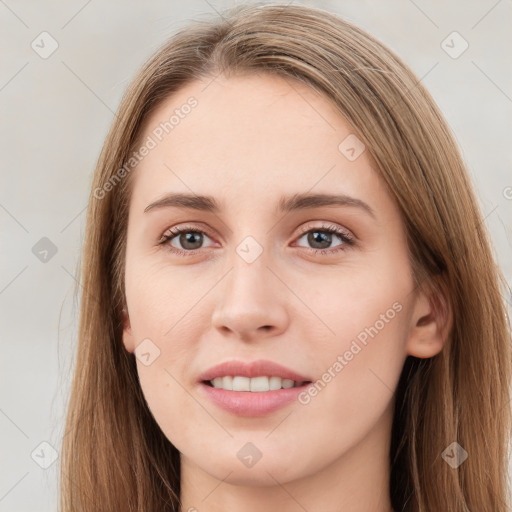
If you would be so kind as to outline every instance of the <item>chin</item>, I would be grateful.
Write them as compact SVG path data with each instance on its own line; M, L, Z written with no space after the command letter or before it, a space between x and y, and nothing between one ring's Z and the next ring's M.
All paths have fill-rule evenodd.
M231 485L242 486L250 486L259 487L276 486L276 481L282 484L301 477L298 475L293 475L289 473L289 468L287 469L280 466L264 465L261 461L251 468L247 468L235 466L230 468L228 465L226 473L219 474L218 467L212 468L215 474L209 473L214 477ZM232 472L226 478L227 473Z

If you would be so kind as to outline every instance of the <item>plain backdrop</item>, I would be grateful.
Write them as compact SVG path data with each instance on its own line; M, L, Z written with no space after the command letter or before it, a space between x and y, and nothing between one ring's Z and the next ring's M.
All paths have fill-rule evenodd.
M119 1L80 0L51 2L0 0L0 30L1 50L0 87L1 122L0 255L0 324L1 348L0 371L0 511L52 511L57 509L59 449L64 430L64 416L76 343L78 302L75 293L87 202L92 173L104 139L122 94L135 72L165 39L192 18L210 16L237 3L226 1ZM398 53L411 67L433 95L456 135L473 181L495 247L496 257L510 286L512 279L512 181L510 145L512 102L510 51L512 47L512 4L511 0L449 1L401 0L367 1L295 1L335 12L363 27ZM503 295L510 306L510 290Z

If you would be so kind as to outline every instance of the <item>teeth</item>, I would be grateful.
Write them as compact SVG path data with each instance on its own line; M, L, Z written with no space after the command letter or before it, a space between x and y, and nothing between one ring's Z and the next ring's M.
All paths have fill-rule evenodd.
M269 389L272 390L277 390L281 388L282 383L282 379L278 377L270 377L269 380ZM284 384L283 387L285 387Z
M295 382L289 379L283 379L279 377L271 376L273 377L262 376L251 378L240 376L226 376L224 377L217 377L210 381L210 382L214 388L221 388L227 390L240 391L263 392L271 390L278 390L282 388L286 389L299 386L303 384L302 382Z

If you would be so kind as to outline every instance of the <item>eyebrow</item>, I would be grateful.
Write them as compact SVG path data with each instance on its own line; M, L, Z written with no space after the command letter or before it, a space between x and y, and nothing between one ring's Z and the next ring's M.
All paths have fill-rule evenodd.
M301 193L286 197L281 197L278 203L278 212L287 213L294 211L324 207L342 206L359 208L373 218L376 218L375 212L368 204L361 200L344 194L321 194ZM215 213L219 213L221 210L219 203L211 196L180 193L171 193L150 204L145 208L144 212L159 208L172 207L186 208L190 209Z

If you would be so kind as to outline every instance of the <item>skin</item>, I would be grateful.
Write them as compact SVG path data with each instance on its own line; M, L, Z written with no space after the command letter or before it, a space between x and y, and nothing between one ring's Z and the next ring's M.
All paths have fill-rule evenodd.
M325 97L302 84L276 77L252 74L194 81L166 100L148 119L144 139L193 95L199 103L138 165L133 174L128 227L125 278L127 305L123 342L130 353L146 338L161 352L148 367L137 360L140 383L150 409L163 432L181 453L181 509L208 512L232 510L255 511L389 511L389 450L395 390L406 356L432 357L443 348L443 330L428 297L414 287L401 214L371 160L369 150L350 162L337 147L353 130ZM397 301L402 308L306 405L296 402L263 417L241 417L218 408L201 393L197 379L210 366L231 359L270 359L318 380L366 327L373 326ZM366 202L374 212L375 218L355 206L326 206L278 214L275 209L281 196L304 192L345 194ZM214 196L222 207L218 213L175 207L145 208L172 191ZM333 253L343 242L336 234L328 235L326 246L308 234L326 225L339 227L351 232L357 243ZM159 245L162 235L171 227L189 225L206 234L189 244L182 236ZM240 257L235 248L248 236L252 236L264 250L252 264ZM247 442L253 443L263 455L255 465L247 468L236 455ZM172 254L170 247L189 251L198 246L194 255ZM323 253L312 250L327 246Z

